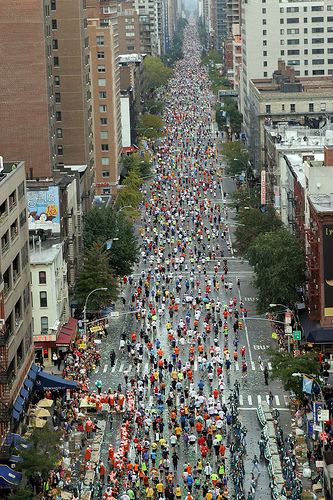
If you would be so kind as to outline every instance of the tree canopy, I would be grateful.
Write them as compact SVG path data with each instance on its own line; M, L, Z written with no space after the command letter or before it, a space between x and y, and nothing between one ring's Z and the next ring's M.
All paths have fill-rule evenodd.
M128 173L134 170L139 171L141 177L146 177L152 174L151 167L152 163L150 157L148 153L145 153L143 156L139 153L135 153L130 155L124 155L122 158L123 165Z
M297 287L301 285L304 281L305 273L305 257L300 242L287 229L281 228L277 230L259 234L253 241L248 249L247 254L250 264L254 267L256 275L255 284L258 290L258 312L266 312L270 303L293 303L297 298Z
M223 143L222 154L228 164L226 170L227 174L232 176L239 175L248 168L249 157L248 153L245 148L243 143L240 141L235 141L231 142L227 142Z
M110 261L108 253L105 248L105 245L95 241L92 246L85 251L82 264L82 268L77 281L76 293L76 297L80 306L84 306L87 295L95 288L107 288L107 290L96 293L90 297L88 309L97 311L115 301L118 294L117 281L114 273L110 265Z
M238 224L235 231L235 235L236 239L235 246L239 253L245 255L247 251L256 238L261 234L281 228L283 225L281 219L276 214L275 210L271 207L267 207L267 211L263 213L257 208L240 209L240 210L237 216L237 222Z
M160 116L148 113L144 113L141 117L138 123L137 131L139 136L144 137L151 138L149 139L157 138L163 135L163 130L164 124L162 119Z
M140 190L140 188L142 181L138 168L133 168L128 174L125 178L119 189L115 203L116 210L129 205L136 209L143 200L143 196Z
M283 351L279 351L271 349L269 352L270 361L272 365L272 377L282 381L285 390L293 390L298 397L302 397L303 394L302 389L302 377L298 377L292 376L292 374L299 373L311 375L318 375L320 371L320 367L317 353L311 352L295 357L290 353Z
M150 89L156 89L161 86L165 85L168 81L172 74L172 70L164 65L163 61L159 57L151 56L146 56L144 59L144 67L145 77L147 85Z
M132 271L133 264L136 262L138 254L138 241L134 231L133 225L130 221L128 215L136 215L136 211L131 208L127 208L117 212L115 211L114 207L108 207L101 209L96 207L86 214L84 222L84 232L83 236L85 249L88 250L96 243L103 246L109 240L116 238L119 240L113 241L111 249L107 251L107 254L111 267L116 275L121 276L128 274ZM130 203L128 200L126 207L130 207Z

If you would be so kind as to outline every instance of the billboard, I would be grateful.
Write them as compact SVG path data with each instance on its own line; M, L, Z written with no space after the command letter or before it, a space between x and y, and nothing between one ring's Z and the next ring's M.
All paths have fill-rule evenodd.
M50 230L54 233L60 233L60 221L59 190L58 186L48 186L47 188L29 189L27 191L27 202L28 212L29 230L34 230L39 229Z
M324 224L323 227L323 268L324 290L324 316L333 316L333 224Z

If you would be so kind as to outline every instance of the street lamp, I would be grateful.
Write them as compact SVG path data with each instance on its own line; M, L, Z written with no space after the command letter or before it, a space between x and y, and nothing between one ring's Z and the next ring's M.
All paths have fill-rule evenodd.
M290 311L289 307L283 304L277 303L273 303L269 304L269 306L270 308L274 308L278 306L284 307L285 309Z
M86 325L87 317L86 319L87 307L87 303L90 296L94 293L98 291L105 291L109 290L105 287L100 287L95 289L94 289L90 292L89 293L86 298L84 307L83 312L84 331L84 335L86 335Z
M285 336L287 336L288 344L288 353L290 353L291 352L290 337L293 334L289 333L286 333L286 326L290 326L290 328L292 328L290 325L291 321L291 314L289 317L290 321L288 323L286 320L287 316L285 314L285 323L284 321L285 327ZM291 312L290 308L284 304L278 303L273 303L269 304L270 309L271 308L274 308L278 306L284 308L286 314Z

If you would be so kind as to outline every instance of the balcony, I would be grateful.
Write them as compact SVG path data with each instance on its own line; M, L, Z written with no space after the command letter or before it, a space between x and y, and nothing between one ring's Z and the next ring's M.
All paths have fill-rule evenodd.
M3 255L8 251L10 246L9 241L5 242L2 242L1 248L2 252L2 256ZM1 220L0 223L1 225Z
M6 346L10 335L9 336L9 331L6 326L7 325L3 325L2 329L0 329L0 347L4 347Z

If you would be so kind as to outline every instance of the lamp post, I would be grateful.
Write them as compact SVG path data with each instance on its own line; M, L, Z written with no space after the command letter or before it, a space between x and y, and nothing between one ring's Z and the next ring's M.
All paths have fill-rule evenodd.
M84 307L83 312L84 331L84 335L86 336L86 324L87 320L86 316L87 310L87 303L90 296L94 293L98 291L107 291L107 288L105 287L100 287L95 289L94 289L90 292L89 293L86 298Z
M285 327L285 335L287 336L288 344L288 353L292 352L291 351L290 336L292 335L290 331L287 334L286 330L288 326L289 328L291 321L291 312L292 312L289 307L284 304L278 303L273 303L269 304L270 309L271 308L274 308L278 306L283 307L285 310L285 323L284 321ZM287 320L288 318L288 322Z

